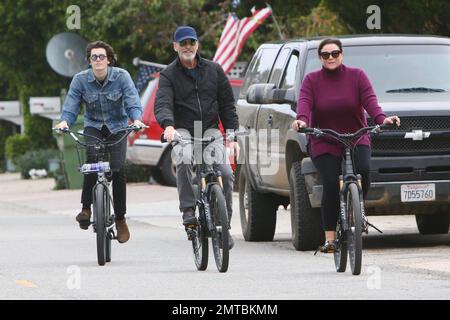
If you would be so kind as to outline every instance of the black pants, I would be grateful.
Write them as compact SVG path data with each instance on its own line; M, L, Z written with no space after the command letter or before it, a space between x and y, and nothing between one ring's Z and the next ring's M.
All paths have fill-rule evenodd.
M127 144L127 139L123 139L120 143L112 147L107 150L107 155L104 155L103 161L107 161L109 160L112 171L112 177L110 174L109 178L112 178L112 182L114 209L115 216L119 220L123 219L126 213L126 188L125 163ZM93 174L88 174L84 176L83 188L82 192L81 201L83 208L90 208L92 201L92 190L97 180L97 173ZM91 127L84 128L84 133L101 138L108 138L107 141L117 141L124 133L112 135L106 126L103 126L101 130ZM94 163L98 161L98 153L92 148L87 148L87 163ZM96 141L93 138L86 137L86 143L91 144Z
M341 165L342 158L327 154L323 154L312 159L321 176L323 184L323 191L321 204L321 208L323 227L325 231L334 231L336 228L338 215L340 210L339 195L339 176L342 172ZM364 198L365 198L370 187L370 167L371 149L367 146L359 145L354 150L354 157L355 173L362 175L362 183Z

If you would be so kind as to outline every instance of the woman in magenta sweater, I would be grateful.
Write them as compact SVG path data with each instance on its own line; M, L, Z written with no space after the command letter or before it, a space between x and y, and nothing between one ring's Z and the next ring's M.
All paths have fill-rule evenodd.
M342 64L343 58L342 43L336 39L325 39L320 44L318 50L319 57L322 64L322 69L307 74L302 84L297 105L297 119L292 124L292 129L298 131L299 128L308 127L329 128L341 133L347 133L354 132L367 125L364 110L370 115L376 124L395 124L400 125L400 119L396 116L387 117L379 105L370 81L362 69L346 67ZM321 205L322 219L326 242L319 250L326 253L335 251L335 232L339 210L339 176L341 172L341 160L344 150L342 145L333 139L310 137L310 148L312 160L322 178L323 184L323 192ZM365 198L370 186L370 161L371 153L369 137L366 133L358 142L354 150L356 172L362 175L363 192Z

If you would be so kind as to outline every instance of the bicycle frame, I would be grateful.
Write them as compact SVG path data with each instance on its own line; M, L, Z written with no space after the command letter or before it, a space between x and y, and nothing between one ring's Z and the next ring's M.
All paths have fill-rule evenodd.
M363 202L363 194L361 177L360 173L355 175L353 162L351 156L351 151L349 147L345 147L345 155L342 160L342 173L339 177L340 193L340 216L342 224L343 230L346 231L349 229L349 220L347 216L347 201L345 198L347 194L349 187L350 183L355 183L358 189L360 200L361 198L361 209L363 210L364 207ZM364 215L364 212L361 213Z
M113 206L113 199L111 191L111 181L110 177L111 170L108 162L103 162L105 156L108 148L118 144L124 140L132 131L136 131L141 129L141 127L131 126L118 131L120 132L125 131L126 133L116 141L112 142L107 141L108 138L103 139L80 132L75 133L67 129L53 129L65 133L69 133L78 145L88 148L94 148L96 158L96 162L83 165L80 157L79 150L77 149L80 166L79 171L83 174L91 174L96 173L97 177L97 181L92 189L93 211L93 232L97 234L97 254L98 264L102 266L107 262L111 262L111 240L116 239L114 231L115 223L115 215L110 213ZM96 141L93 143L89 144L80 140L77 135L89 137Z
M360 174L355 174L352 156L352 149L357 145L353 142L358 140L365 132L380 133L382 126L378 125L373 127L368 127L362 128L354 133L341 134L331 129L303 128L298 131L318 137L328 136L340 142L346 148L341 163L341 167L342 173L339 177L339 185L340 191L339 195L340 205L340 211L336 228L336 248L334 252L334 259L337 272L345 272L347 261L347 251L350 257L350 263L353 275L359 275L361 270L362 252L362 232L368 232L367 226L370 225L365 216L364 211L364 203L361 176Z

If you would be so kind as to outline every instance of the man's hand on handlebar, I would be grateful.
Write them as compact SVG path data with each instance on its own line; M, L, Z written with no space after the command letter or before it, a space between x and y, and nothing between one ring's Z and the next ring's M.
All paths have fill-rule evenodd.
M174 138L176 134L178 134L174 127L172 126L167 126L164 131L164 138L166 141L170 143Z
M66 121L62 121L56 125L53 129L58 131L58 132L69 129L69 127Z
M307 126L307 124L303 121L299 120L295 120L291 125L291 128L295 131L299 131L300 128L306 128Z
M144 131L145 128L148 128L148 126L147 126L142 122L140 121L142 120L137 119L135 120L134 120L132 125L135 127L142 128L138 131L140 132Z

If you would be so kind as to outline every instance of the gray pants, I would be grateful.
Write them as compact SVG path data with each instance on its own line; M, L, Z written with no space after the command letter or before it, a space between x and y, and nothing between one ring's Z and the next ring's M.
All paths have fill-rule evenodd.
M232 208L232 203L234 176L232 169L229 163L225 148L224 148L223 144L212 143L205 150L199 149L195 146L190 145L184 146L179 145L175 146L172 155L176 163L177 177L177 186L181 212L184 209L191 207L195 208L196 202L195 195L196 191L193 186L193 177L195 177L193 170L193 163L199 163L199 161L204 161L207 163L214 163L214 167L221 172L225 197L229 219L231 222ZM195 154L196 161L193 160ZM199 155L203 158L198 159ZM196 152L192 152L195 148Z
M177 165L177 186L179 198L180 206L180 211L183 211L183 209L191 207L195 207L196 203L195 196L195 192L192 181L193 175L193 164L188 164L182 163ZM216 164L215 168L220 171L222 175L223 187L226 200L228 216L230 221L232 214L232 201L233 191L234 175L231 168L230 164Z

